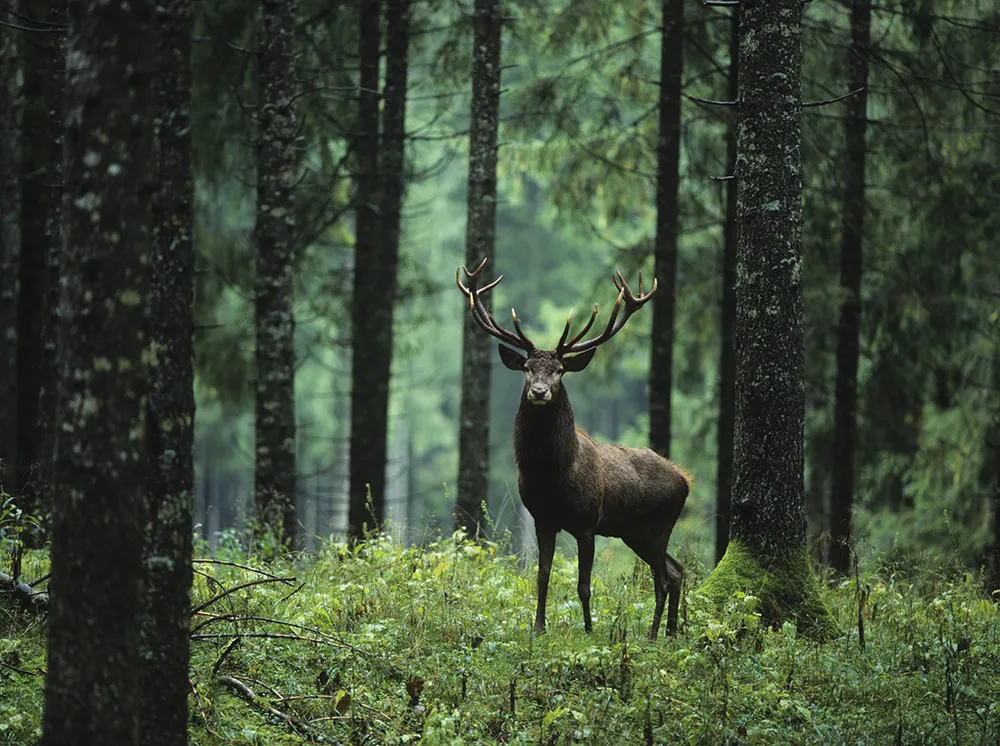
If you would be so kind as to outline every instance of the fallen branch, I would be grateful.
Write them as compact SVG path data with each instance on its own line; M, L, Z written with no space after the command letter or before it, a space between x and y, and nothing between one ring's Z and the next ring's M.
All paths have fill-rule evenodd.
M47 611L49 596L46 592L35 590L32 585L15 580L12 576L0 572L0 592L12 596L24 606L30 610L37 612Z
M259 710L283 723L297 733L315 738L317 734L307 723L297 721L288 714L267 704L246 684L233 677L224 675L216 677L217 682L233 691L241 698Z
M268 583L294 581L294 578L284 578L275 577L271 578L263 578L242 583L222 591L206 601L192 609L191 614L194 615L223 598L242 589Z

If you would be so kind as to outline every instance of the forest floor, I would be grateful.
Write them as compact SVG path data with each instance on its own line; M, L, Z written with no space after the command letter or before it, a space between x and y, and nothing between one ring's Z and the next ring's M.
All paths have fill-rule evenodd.
M702 606L696 594L684 594L680 637L649 643L645 635L653 609L652 585L644 565L624 573L596 570L593 593L594 633L585 635L576 590L576 559L556 556L549 599L548 634L533 636L534 574L501 546L449 538L421 548L405 549L388 539L373 540L353 553L340 543L293 562L264 562L232 548L196 565L192 650L191 743L201 745L327 743L362 744L580 743L603 744L1000 744L1000 614L971 574L894 572L882 567L823 590L844 635L823 645L798 637L792 624L773 630L759 627L753 596L734 596L722 615ZM44 621L16 610L7 599L0 601L0 743L36 744L43 705ZM24 577L39 576L46 570L44 552L27 560ZM696 588L706 570L688 565L687 586Z

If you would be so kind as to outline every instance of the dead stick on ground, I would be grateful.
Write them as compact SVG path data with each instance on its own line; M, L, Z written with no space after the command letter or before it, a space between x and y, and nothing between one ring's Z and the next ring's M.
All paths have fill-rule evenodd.
M284 582L290 579L284 578L262 578L257 580L245 582L224 590L191 610L191 614L193 615L229 595L238 591L246 588L269 583L280 582Z

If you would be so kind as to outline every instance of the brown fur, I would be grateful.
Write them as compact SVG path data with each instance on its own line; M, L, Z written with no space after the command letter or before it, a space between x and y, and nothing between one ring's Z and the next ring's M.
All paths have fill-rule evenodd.
M652 568L657 603L649 636L656 638L665 602L669 594L668 632L676 633L677 611L683 567L666 552L669 539L689 492L690 476L684 470L647 448L634 448L600 443L576 427L567 392L561 382L563 363L553 352L535 351L521 362L527 380L514 426L514 449L518 472L518 486L522 501L535 520L539 549L538 602L535 625L538 631L544 630L547 589L556 533L565 529L577 539L580 554L578 590L583 608L586 631L592 630L589 602L595 535L619 537ZM551 398L541 405L530 402L529 389L537 397L543 396L546 383ZM515 353L501 353L508 368L515 368Z

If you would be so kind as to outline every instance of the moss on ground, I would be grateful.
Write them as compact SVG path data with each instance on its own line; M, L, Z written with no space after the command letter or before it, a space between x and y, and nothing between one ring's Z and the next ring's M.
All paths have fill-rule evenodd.
M812 569L810 557L804 547L777 557L759 556L738 540L730 540L725 555L697 592L705 597L716 607L721 608L738 593L749 593L760 599L760 612L763 621L775 627L786 621L794 621L800 634L815 640L828 640L840 634L832 615L820 595L818 581Z

